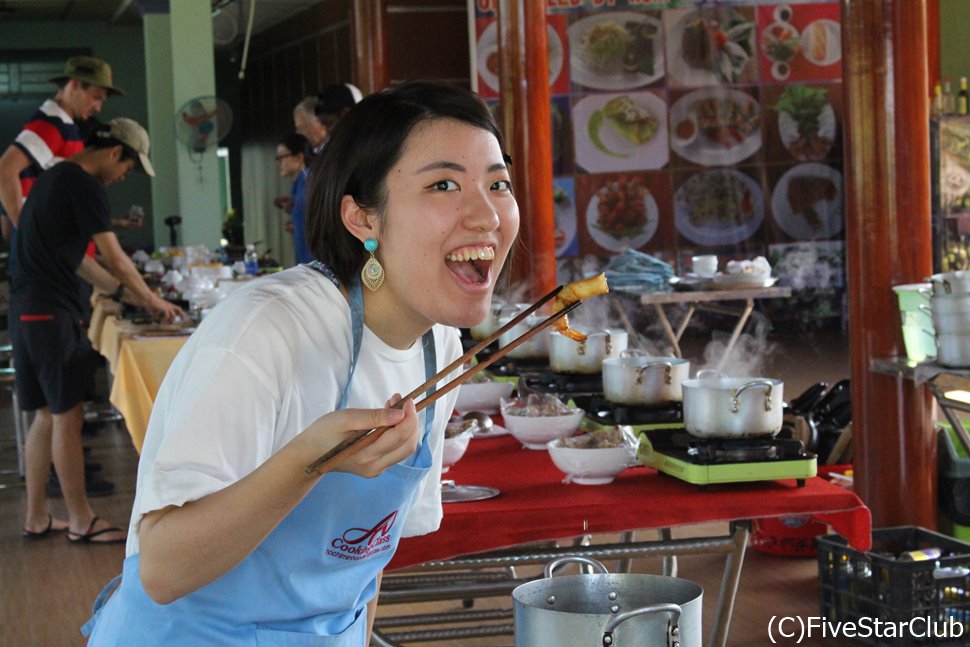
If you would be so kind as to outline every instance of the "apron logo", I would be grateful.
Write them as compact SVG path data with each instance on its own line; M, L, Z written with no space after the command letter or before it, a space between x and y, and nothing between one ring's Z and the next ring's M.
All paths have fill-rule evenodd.
M394 511L369 529L363 528L351 528L347 530L339 537L332 540L329 547L326 551L326 555L348 560L358 560L365 559L375 554L388 550L392 547L390 534L399 511Z

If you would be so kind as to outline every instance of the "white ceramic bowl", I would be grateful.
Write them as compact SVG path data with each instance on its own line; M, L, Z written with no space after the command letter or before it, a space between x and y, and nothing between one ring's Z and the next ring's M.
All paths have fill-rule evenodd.
M581 424L584 414L583 409L572 409L570 413L564 415L550 416L532 416L510 415L503 406L503 417L507 430L528 449L545 450L549 441L573 435Z
M597 485L611 483L617 474L629 467L636 465L636 448L628 445L600 448L576 448L560 446L560 439L547 442L546 446L553 462L559 470L568 475L571 482L583 485Z
M473 430L469 430L452 437L444 439L443 449L442 472L446 472L453 465L463 456L467 449L473 434Z
M500 400L510 396L514 387L514 383L509 381L492 381L490 382L464 383L459 388L455 408L460 412L478 411L490 414L498 413Z

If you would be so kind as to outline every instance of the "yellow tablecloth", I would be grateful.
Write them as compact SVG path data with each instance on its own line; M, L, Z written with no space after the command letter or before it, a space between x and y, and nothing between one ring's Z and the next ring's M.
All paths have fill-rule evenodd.
M119 343L114 366L114 377L109 400L122 414L136 450L140 453L154 401L161 383L171 363L188 338L187 334L181 336L159 336L149 337L127 336Z
M95 350L100 350L101 337L105 321L109 319L114 319L116 315L120 313L122 308L121 304L110 299L104 298L96 298L93 303L90 325L88 331L88 338Z

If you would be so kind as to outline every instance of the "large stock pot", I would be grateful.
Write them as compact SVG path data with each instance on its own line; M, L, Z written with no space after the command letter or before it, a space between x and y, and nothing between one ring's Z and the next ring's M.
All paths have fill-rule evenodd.
M604 359L616 357L628 347L628 332L618 329L607 329L587 334L586 341L578 342L556 332L550 334L550 367L553 371L561 373L594 374L601 372Z
M689 376L690 364L688 360L674 357L654 357L638 350L628 350L620 353L619 357L604 360L602 365L604 397L610 402L633 406L659 406L682 401L682 384Z
M515 638L515 647L629 647L643 645L654 647L700 647L702 643L702 588L695 583L677 578L640 574L609 574L600 562L584 557L563 557L547 564L544 578L522 584L513 591ZM591 566L597 573L553 577L553 572L560 564L578 562Z
M777 379L748 377L726 377L716 371L700 371L697 378L683 381L683 408L684 428L693 436L705 438L748 438L773 436L782 428L783 414L783 382Z

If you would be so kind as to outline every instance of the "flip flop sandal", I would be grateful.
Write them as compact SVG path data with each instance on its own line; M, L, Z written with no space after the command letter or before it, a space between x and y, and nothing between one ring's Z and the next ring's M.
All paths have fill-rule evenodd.
M46 528L41 531L32 531L25 528L22 529L22 538L29 540L34 540L46 537L52 530L52 525L53 523L52 516L48 513L48 523Z
M67 534L68 541L77 544L108 544L125 542L127 537L101 541L96 541L95 538L104 534L114 532L120 532L122 529L115 526L110 526L93 532L93 529L100 517L95 516L84 533L76 533L69 530Z

